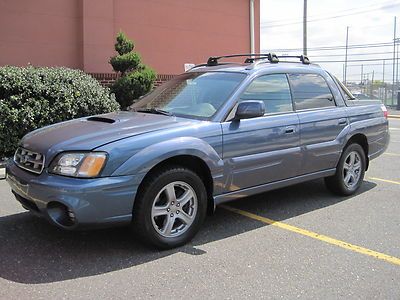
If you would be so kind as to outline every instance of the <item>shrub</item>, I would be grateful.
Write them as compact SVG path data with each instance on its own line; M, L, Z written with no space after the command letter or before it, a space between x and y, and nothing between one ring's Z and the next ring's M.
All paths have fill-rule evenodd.
M115 50L121 55L126 54L132 51L134 47L134 44L132 40L128 39L124 33L123 32L119 32L116 38Z
M120 72L124 74L128 71L130 71L138 68L141 63L141 59L139 54L135 52L131 52L129 53L115 56L110 59L110 63L115 71Z
M125 109L131 105L137 99L141 96L147 93L152 89L154 80L156 79L156 75L154 71L141 63L140 55L136 52L132 52L134 46L133 42L126 37L124 33L120 32L117 36L116 40L115 49L119 54L109 59L114 71L121 73L121 77L114 83L111 89L120 105L122 109Z
M122 108L126 108L132 104L134 100L147 93L152 89L154 80L156 79L156 73L151 69L146 67L139 71L135 71L124 76L117 80L111 88L111 90L115 95Z
M95 79L81 71L64 68L38 68L30 66L26 68L8 66L0 68L0 158L12 155L21 137L33 130L51 124L88 115L98 114L116 110L120 107L107 88L102 87Z

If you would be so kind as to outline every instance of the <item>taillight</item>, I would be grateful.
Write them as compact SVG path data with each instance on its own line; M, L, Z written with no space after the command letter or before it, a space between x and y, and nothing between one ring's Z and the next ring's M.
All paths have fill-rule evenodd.
M388 112L386 107L383 103L381 106L381 109L383 113L385 118L387 119L388 117Z

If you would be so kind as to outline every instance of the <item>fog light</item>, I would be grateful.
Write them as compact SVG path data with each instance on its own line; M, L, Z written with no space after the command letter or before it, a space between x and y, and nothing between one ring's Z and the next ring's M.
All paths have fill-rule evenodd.
M68 209L68 215L73 222L75 221L75 215L73 211L69 208Z
M61 203L57 202L50 202L47 207L47 212L51 220L58 225L62 227L70 227L74 225L75 223L75 215L73 211L65 205Z

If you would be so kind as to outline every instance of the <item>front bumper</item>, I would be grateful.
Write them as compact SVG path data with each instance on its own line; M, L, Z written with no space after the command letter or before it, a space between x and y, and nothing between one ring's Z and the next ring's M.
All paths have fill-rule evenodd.
M73 178L49 174L44 170L39 176L21 169L12 162L6 166L6 179L17 199L23 206L36 214L44 217L57 226L67 229L71 229L93 227L104 227L127 224L131 223L133 205L138 187L143 176L139 175L120 176L89 179L85 179ZM60 222L55 218L52 207L64 207L67 213L73 215L71 222Z

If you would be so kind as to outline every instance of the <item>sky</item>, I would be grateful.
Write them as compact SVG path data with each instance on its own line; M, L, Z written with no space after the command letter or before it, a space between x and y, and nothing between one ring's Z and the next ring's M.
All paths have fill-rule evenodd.
M348 61L354 60L379 59L378 61L348 62L347 75L347 82L361 82L361 64L363 64L364 79L372 79L372 72L374 72L374 80L383 80L383 73L385 82L392 83L393 65L393 60L385 60L385 67L383 67L383 59L393 59L394 17L397 16L397 38L400 38L400 0L389 0L308 0L308 15L307 32L308 56L312 62L317 62L323 67L334 74L343 81L343 68L344 62L318 62L319 61L345 61L346 30L349 26L348 45L381 44L376 47L353 48L348 50ZM279 55L302 55L303 39L303 0L281 0L277 1L261 0L261 52L273 52ZM325 50L317 50L312 48L342 46L343 49ZM297 49L291 51L284 49ZM390 44L385 46L380 43Z

